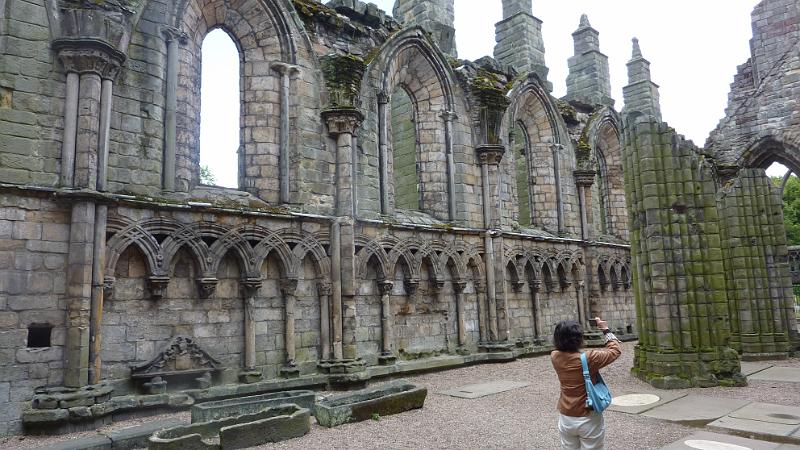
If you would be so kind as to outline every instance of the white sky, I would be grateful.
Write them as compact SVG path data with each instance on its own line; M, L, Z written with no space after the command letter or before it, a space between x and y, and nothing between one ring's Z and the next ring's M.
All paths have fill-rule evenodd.
M581 13L587 13L592 26L600 32L601 49L609 58L613 96L618 111L622 109L622 88L627 82L626 64L631 55L631 37L639 38L644 57L650 61L653 81L660 86L662 114L664 120L700 146L723 117L729 91L737 67L750 57L749 41L752 36L750 13L759 0L671 0L667 2L636 0L533 0L533 12L543 23L546 62L550 70L548 78L554 85L554 95L559 98L566 94L567 59L574 54L572 33L577 29ZM230 156L238 146L239 136L238 123L225 118L238 117L238 82L235 70L227 78L205 79L209 75L221 75L222 69L239 67L234 46L225 51L234 58L224 62L210 62L209 50L219 55L221 39L208 38L203 45L204 63L215 70L204 70L203 86L215 86L212 90L203 89L203 107L201 163L210 166L217 177L217 185L236 186L236 158ZM501 0L455 0L455 26L459 58L474 60L494 53L494 24L502 19ZM380 7L390 14L395 0L373 0ZM782 176L786 169L776 169L769 174ZM206 157L210 147L215 154L229 157ZM222 131L221 123L230 122L229 131ZM210 118L211 111L220 115ZM215 99L205 97L214 94Z

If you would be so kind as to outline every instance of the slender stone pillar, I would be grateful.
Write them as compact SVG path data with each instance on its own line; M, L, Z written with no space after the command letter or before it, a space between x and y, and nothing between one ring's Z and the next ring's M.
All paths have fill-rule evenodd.
M466 317L465 308L464 293L467 283L463 281L454 281L453 286L456 297L457 321L457 326L458 346L463 348L466 344Z
M175 28L167 27L162 32L166 38L167 46L166 91L166 96L164 130L163 179L163 190L168 191L175 191L176 155L177 123L176 115L177 107L177 94L179 67L179 57L180 45L185 45L188 39L186 34Z
M590 231L588 223L588 211L591 206L586 203L587 196L587 192L591 187L595 179L596 172L592 170L577 170L573 172L575 181L578 188L581 223L581 234L583 240L588 240L590 237ZM601 215L606 212L601 211Z
M479 332L481 342L490 341L487 322L488 318L487 310L488 306L487 293L486 284L479 280L474 283L475 284L477 295L478 312Z
M565 227L563 197L562 191L560 168L560 150L564 147L560 144L552 144L551 147L553 161L556 195L557 216L558 226L558 233L561 237L566 234Z
M485 260L488 301L488 328L490 341L495 342L499 339L498 332L496 277L496 257L494 248L493 229L497 226L496 219L496 204L493 200L492 192L497 186L492 175L497 171L504 152L504 147L500 145L484 145L478 147L477 152L481 166L484 222L486 230L484 237L485 251Z
M300 73L300 69L296 66L291 65L284 63L273 63L270 67L281 75L281 81L280 134L279 170L280 174L280 199L281 203L290 203L289 190L289 144L290 122L290 103L291 79L296 78Z
M381 296L381 317L382 339L382 351L379 360L380 364L385 365L395 363L396 357L392 351L393 343L393 319L390 302L392 290L394 286L394 282L387 280L383 280L378 283Z
M286 355L284 367L281 370L281 374L285 377L295 377L299 375L299 369L296 363L295 309L296 303L295 293L297 285L297 279L288 279L286 280L281 280L280 287L284 299L285 317L285 333L284 342Z
M74 72L68 72L66 80L66 92L64 122L64 133L62 147L61 166L61 187L72 187L74 177L75 153L79 89L80 74Z
M256 297L262 285L261 279L246 279L240 283L243 299L244 297L244 336L245 352L244 363L246 371L254 371L257 363L256 354L256 326L254 314Z
M536 279L530 279L529 283L532 300L533 323L535 342L537 344L541 344L542 340L541 336L542 334L541 313L541 309L539 301L538 292L540 291L542 282Z
M442 112L442 117L445 123L446 158L447 168L448 194L448 212L450 221L455 221L457 212L456 208L455 177L455 166L453 150L453 121L458 117L455 113L450 111Z
M380 92L377 97L378 101L378 116L379 138L379 163L380 171L379 175L381 207L381 214L390 214L389 205L389 188L388 157L388 118L387 109L391 98L384 92Z
M363 120L363 114L354 107L327 109L321 115L328 128L329 134L337 141L336 158L336 213L338 217L332 226L331 232L332 276L332 316L334 331L334 358L340 359L344 358L343 337L343 303L352 301L355 294L355 237L353 219L355 212L355 205L353 197L354 177L353 156L353 136Z
M577 297L578 317L578 322L582 324L586 328L588 324L588 318L586 312L586 307L584 303L584 288L585 282L576 280L575 285L576 293Z
M331 335L330 331L331 319L330 301L331 291L331 283L328 281L320 281L318 284L318 293L320 301L320 324L321 356L321 360L326 361L331 358Z

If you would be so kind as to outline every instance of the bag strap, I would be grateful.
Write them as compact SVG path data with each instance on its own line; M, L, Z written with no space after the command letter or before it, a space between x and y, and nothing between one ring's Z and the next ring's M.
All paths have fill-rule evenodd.
M582 367L582 371L583 375L585 381L591 382L591 380L586 354L582 351L580 357Z

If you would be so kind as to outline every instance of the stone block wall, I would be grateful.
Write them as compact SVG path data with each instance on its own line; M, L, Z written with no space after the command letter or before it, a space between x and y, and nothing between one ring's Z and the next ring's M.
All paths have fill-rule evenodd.
M21 413L37 387L47 385L60 385L63 379L66 310L65 301L67 254L69 249L69 211L65 206L46 198L2 193L0 197L0 245L0 362L0 434L14 434L22 430ZM29 347L29 329L32 325L50 327L49 347Z

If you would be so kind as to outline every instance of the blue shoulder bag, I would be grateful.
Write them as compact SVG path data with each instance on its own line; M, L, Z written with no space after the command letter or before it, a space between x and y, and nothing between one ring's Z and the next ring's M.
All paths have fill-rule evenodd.
M597 383L593 384L591 378L585 353L581 353L580 360L581 358L582 369L587 395L587 403L588 407L596 412L601 413L612 403L612 396L609 389L598 372Z

